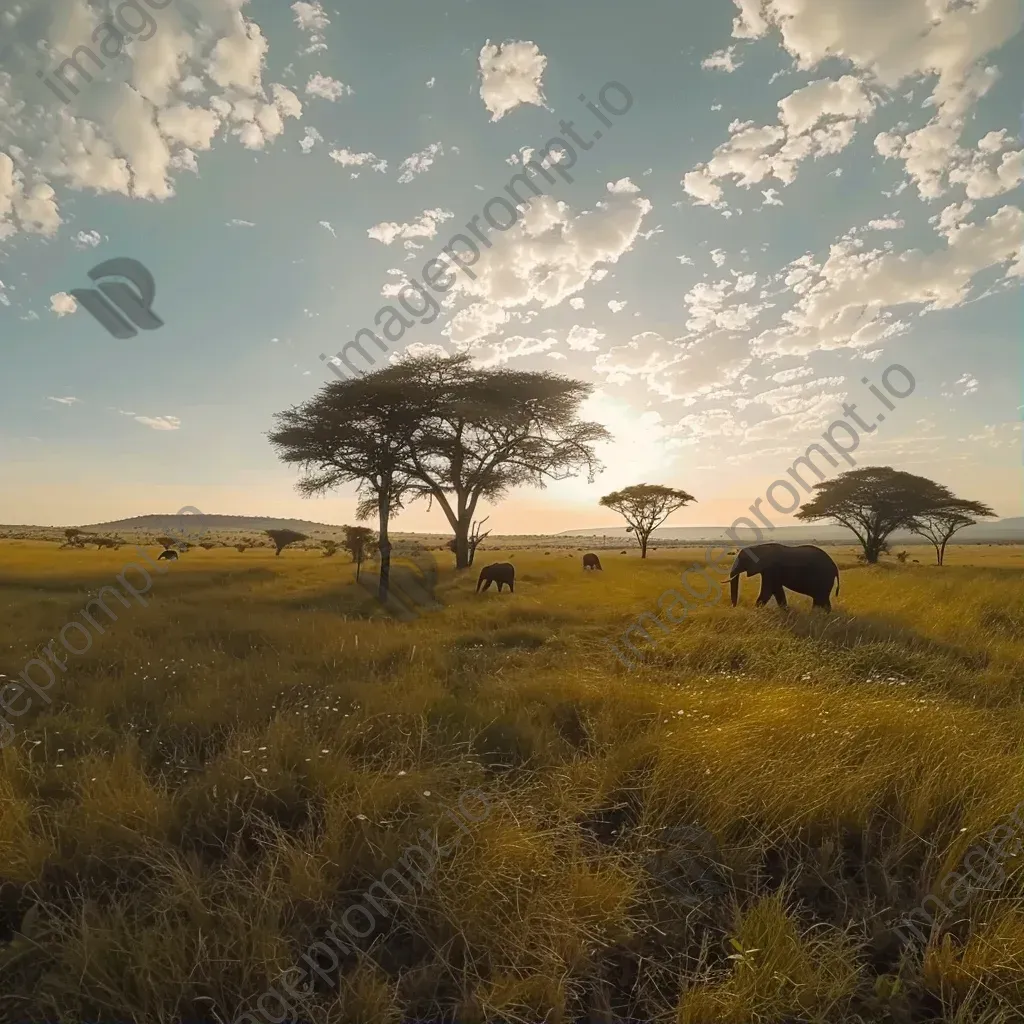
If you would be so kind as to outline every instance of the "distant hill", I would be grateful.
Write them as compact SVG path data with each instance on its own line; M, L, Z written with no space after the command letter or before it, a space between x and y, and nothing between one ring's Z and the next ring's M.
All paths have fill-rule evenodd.
M289 529L312 535L318 532L335 532L341 530L340 526L319 523L297 519L201 514L166 515L154 514L115 521L86 525L80 528L89 532L108 533L132 531L153 532L195 531L205 529L217 531L246 532L260 532L270 529Z
M811 543L816 542L842 544L856 543L856 537L844 527L826 524L780 526L771 531L765 531L766 537L785 543ZM1013 517L964 528L955 535L953 543L983 543L1016 541L1024 543L1024 517ZM694 543L720 541L731 542L725 527L707 526L703 527L669 527L658 530L652 535L652 542ZM557 535L568 537L600 537L625 540L630 536L624 527L601 527L566 531ZM926 543L925 539L904 530L898 530L891 535L890 542L905 544ZM740 533L741 540L746 533Z

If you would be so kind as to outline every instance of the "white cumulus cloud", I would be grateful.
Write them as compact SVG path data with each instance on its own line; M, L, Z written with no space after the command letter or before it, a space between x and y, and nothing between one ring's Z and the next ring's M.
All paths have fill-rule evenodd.
M542 79L548 61L534 42L510 41L497 45L488 41L481 50L479 56L479 69L481 78L480 95L493 121L497 121L523 103L543 106L545 102Z
M59 292L50 296L50 308L59 318L73 313L77 310L78 304L75 298L69 294L64 292Z
M367 232L370 238L380 241L386 245L390 245L397 239L432 238L436 237L438 225L454 217L452 212L439 208L424 211L415 221L407 223L383 222L369 228Z

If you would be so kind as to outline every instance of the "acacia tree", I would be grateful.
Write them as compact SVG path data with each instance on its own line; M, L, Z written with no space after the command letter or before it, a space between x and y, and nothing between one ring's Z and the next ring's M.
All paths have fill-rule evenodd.
M641 558L646 558L650 535L674 512L697 499L684 491L664 486L642 483L613 492L600 498L599 504L622 515L628 524L627 532L635 533L641 549Z
M834 479L824 481L814 486L815 497L796 512L795 518L805 521L833 520L852 531L862 546L865 562L874 564L885 549L888 537L899 527L909 528L914 519L956 500L948 489L929 479L888 467L864 467L844 472Z
M403 390L418 407L419 427L402 463L413 496L438 502L453 531L456 568L467 568L472 560L471 532L479 500L496 501L513 487L525 485L544 487L547 481L565 479L585 469L591 482L600 467L592 446L611 439L603 425L578 420L579 406L592 390L590 385L551 373L473 367L471 357L465 354L453 357L432 356L403 360L375 374Z
M376 371L356 378L328 382L311 400L275 416L276 427L267 437L282 461L298 465L303 474L296 487L304 497L322 494L342 484L358 484L357 519L366 519L376 511L378 522L378 547L380 554L379 599L385 603L388 595L391 545L388 532L391 515L401 509L403 497L408 494L408 478L404 468L419 419L415 399L383 376L386 371Z
M368 550L374 540L374 533L368 527L343 525L344 537L343 545L348 552L356 565L356 581L359 582L361 565L366 558Z
M308 539L307 535L300 532L289 529L269 529L264 531L274 544L276 549L275 553L278 557L282 550L286 547L294 543Z
M930 540L936 552L937 565L943 566L946 546L954 534L964 527L976 524L977 518L997 515L990 507L980 502L958 499L950 495L950 500L944 505L933 508L913 518L908 524L911 531Z

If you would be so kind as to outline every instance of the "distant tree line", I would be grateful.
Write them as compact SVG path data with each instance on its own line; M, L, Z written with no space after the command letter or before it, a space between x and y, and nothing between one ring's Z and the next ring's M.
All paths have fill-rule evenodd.
M898 529L907 529L934 545L938 565L943 565L947 544L958 531L977 522L978 518L995 516L995 512L983 503L956 497L948 488L927 478L886 467L865 467L846 472L814 486L815 497L795 512L795 517L807 522L831 521L850 529L862 547L862 559L869 564L877 563L881 554L888 552L888 538ZM627 532L635 536L645 559L651 534L669 515L696 499L683 491L660 485L637 484L601 497L599 504L620 513L627 522Z

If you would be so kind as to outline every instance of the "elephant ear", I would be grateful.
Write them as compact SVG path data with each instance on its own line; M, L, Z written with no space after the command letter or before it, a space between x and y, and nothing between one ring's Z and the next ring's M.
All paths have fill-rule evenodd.
M749 576L758 574L769 568L773 567L779 560L779 549L769 545L752 545L746 549L746 575Z

